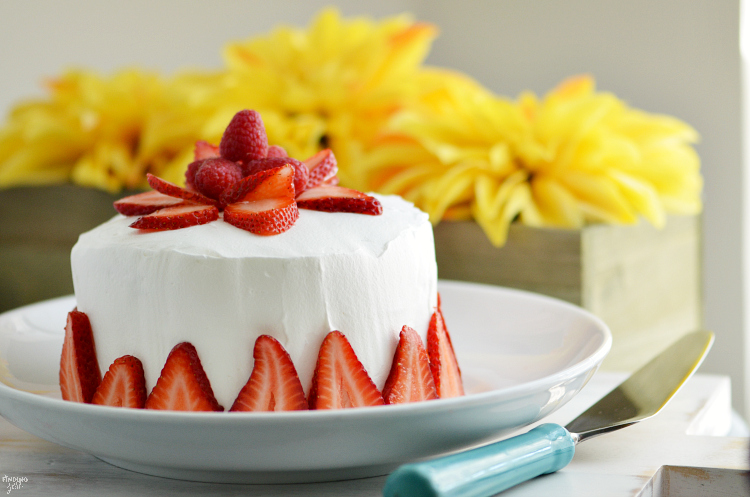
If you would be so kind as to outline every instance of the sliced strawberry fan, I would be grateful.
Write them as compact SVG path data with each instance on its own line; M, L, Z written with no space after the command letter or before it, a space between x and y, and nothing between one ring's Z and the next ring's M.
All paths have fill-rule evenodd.
M172 207L163 208L140 218L129 226L143 230L168 230L179 229L207 223L219 219L219 210L214 206L210 206L183 201L183 202Z
M194 149L194 160L197 161L204 159L211 158L220 157L219 147L213 145L206 141L200 140L196 142Z
M238 202L254 201L272 198L289 198L295 200L295 189L293 185L295 171L291 165L283 165L270 169L260 171L235 183L222 192L220 199L221 204L227 205Z
M264 236L275 235L286 231L295 223L299 216L297 206L294 197L294 168L290 165L284 165L277 168L262 171L246 178L231 187L222 194L222 198L227 199L228 204L224 212L224 220L228 223L255 234Z
M382 204L375 198L358 191L338 186L319 186L302 192L296 199L298 206L302 208L327 212L346 212L371 215L378 215L382 214Z
M149 214L166 207L170 207L183 203L182 199L167 195L155 190L152 190L123 198L114 202L115 209L120 213L126 216L141 216Z
M241 202L230 204L224 212L224 220L231 225L261 236L277 235L286 231L295 223L299 216L297 205L293 199L283 198L273 198L247 202Z
M187 166L184 188L151 174L147 174L148 184L155 190L119 199L114 203L115 209L124 216L143 216L130 225L136 229L157 231L179 229L208 223L218 219L222 210L225 221L239 228L264 236L280 234L291 228L298 218L298 208L328 212L344 212L373 215L382 214L382 206L376 198L355 190L339 187L338 183L336 158L330 149L323 150L303 162L289 157L284 149L278 145L269 146L265 129L260 114L253 110L244 110L237 113L229 123L218 146L202 141L195 142L194 161Z
M291 165L294 169L294 187L296 192L301 192L308 188L308 178L309 172L307 166L301 161L288 157L267 157L260 159L256 159L249 162L240 164L243 177L248 177L265 170L272 169L286 165Z
M338 171L337 162L333 152L329 149L325 149L304 161L309 171L307 188L315 188L333 180L336 176Z
M153 175L147 172L147 181L153 189L165 195L182 199L195 204L218 206L217 200L208 197L198 192L189 191L175 184Z

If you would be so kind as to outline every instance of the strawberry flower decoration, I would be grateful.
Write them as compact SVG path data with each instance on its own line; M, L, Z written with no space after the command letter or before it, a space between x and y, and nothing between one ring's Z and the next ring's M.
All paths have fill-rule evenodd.
M269 146L264 126L259 114L252 110L242 110L235 115L224 132L218 147L203 141L196 142L193 162L187 167L185 188L148 173L147 180L153 190L123 198L114 203L115 209L125 216L142 216L129 226L137 229L150 230L171 230L208 223L218 219L221 210L224 214L224 221L258 235L275 235L288 230L299 217L298 208L331 212L347 212L374 215L382 214L382 206L377 199L358 191L338 186L337 163L332 151L328 148L303 161L288 157L280 146Z

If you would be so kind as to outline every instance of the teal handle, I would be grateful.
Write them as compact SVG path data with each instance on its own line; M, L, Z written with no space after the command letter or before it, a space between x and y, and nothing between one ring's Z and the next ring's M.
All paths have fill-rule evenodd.
M562 426L549 423L539 426L522 435L475 449L428 461L403 465L389 476L383 490L384 497L477 497L490 496L540 475L555 472L564 467L573 459L575 443L569 432Z

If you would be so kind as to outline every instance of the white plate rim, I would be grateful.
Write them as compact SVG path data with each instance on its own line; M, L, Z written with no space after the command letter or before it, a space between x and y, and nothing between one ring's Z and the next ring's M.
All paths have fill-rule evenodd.
M529 299L565 309L584 316L596 325L596 329L601 335L601 344L585 357L559 371L530 381L495 390L471 394L463 397L400 405L369 407L353 409L272 413L244 413L210 412L191 413L138 410L74 403L22 390L0 383L0 408L4 401L16 402L52 413L76 416L87 419L157 426L183 426L195 430L213 428L221 431L243 429L269 429L305 423L310 426L323 426L332 422L345 422L350 425L361 423L382 423L386 421L412 420L427 416L445 416L452 411L464 412L481 410L508 401L512 401L531 396L571 379L587 376L571 397L579 391L598 368L611 347L612 339L611 333L605 323L595 316L579 307L560 300L530 292L488 285L440 280L439 288L460 291L487 291ZM23 307L9 312L22 312L30 307L68 300L74 304L74 296L67 296ZM109 462L127 467L125 463L117 464L112 458L89 452ZM87 451L64 441L51 440L62 445ZM547 415L563 405L569 398L552 409ZM210 475L200 481L212 481Z
M604 335L601 345L589 356L562 370L540 378L501 389L471 394L466 396L447 399L439 399L439 403L454 408L458 405L480 403L490 399L510 397L521 391L539 388L545 385L557 383L562 379L582 373L590 369L593 364L600 364L611 349L612 335L607 325L598 317L573 304L554 298L528 291L460 281L440 280L441 287L450 287L458 289L470 289L477 288L522 296L585 314L592 320L598 323ZM228 414L236 419L262 419L283 417L287 418L304 417L308 419L313 416L331 416L334 412L341 415L354 417L380 411L384 406L364 407L334 411L330 410L306 411L292 411L271 413L261 412L184 412L145 410L133 410L68 402L15 388L0 381L0 392L11 393L19 399L35 398L49 406L62 403L86 409L107 409L108 411L129 413L133 415L183 417L195 420L203 418L208 419L226 418ZM391 410L431 410L435 404L430 402L386 406ZM8 312L17 312L33 306L42 305L49 302L70 299L70 303L75 303L74 296L68 295L18 308Z

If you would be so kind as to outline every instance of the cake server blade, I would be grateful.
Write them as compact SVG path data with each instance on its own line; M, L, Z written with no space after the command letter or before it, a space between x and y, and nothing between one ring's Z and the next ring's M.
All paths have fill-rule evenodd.
M388 477L383 492L384 497L488 497L539 475L555 472L564 467L572 460L576 444L596 436L626 427L655 415L660 411L700 365L713 343L714 335L707 331L696 331L686 335L671 345L587 410L564 427L551 423L541 425L524 434L479 448L423 462L402 465Z

